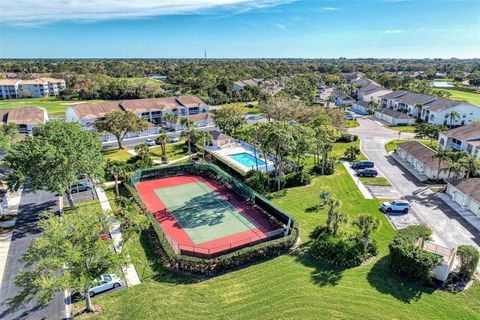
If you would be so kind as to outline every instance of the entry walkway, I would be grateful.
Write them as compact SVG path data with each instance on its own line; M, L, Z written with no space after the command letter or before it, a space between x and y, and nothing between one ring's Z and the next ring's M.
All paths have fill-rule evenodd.
M116 221L112 221L109 227L111 236L114 243L114 248L116 252L121 252L122 235L120 229L120 223ZM122 268L123 273L124 273L127 286L133 286L141 283L134 265L130 263L125 267ZM104 190L101 186L96 186L96 190L99 201L101 206L104 211L112 211L112 209L106 194Z

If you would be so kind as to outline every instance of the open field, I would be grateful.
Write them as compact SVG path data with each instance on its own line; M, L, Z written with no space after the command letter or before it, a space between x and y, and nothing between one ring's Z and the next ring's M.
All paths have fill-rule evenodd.
M27 107L40 107L45 108L50 116L65 118L65 112L68 107L74 105L84 103L96 103L103 102L100 100L78 101L63 101L55 97L47 97L45 98L36 98L4 100L0 100L0 109L9 109Z
M380 229L372 235L379 245L380 253L375 261L367 265L349 269L334 267L316 262L298 252L290 255L283 256L213 278L201 278L174 274L160 267L160 260L145 233L128 244L127 248L143 283L131 288L94 298L94 303L102 306L103 310L95 319L248 319L425 319L476 319L480 311L480 287L477 283L465 293L453 294L437 291L411 283L393 274L388 265L387 245L395 232L378 208L379 200L365 200L342 165L337 171L333 176L315 178L309 186L289 189L273 195L273 200L277 205L291 213L301 224L301 241L306 244L309 240L309 233L326 218L326 208L314 213L311 208L319 204L319 193L323 190L328 190L343 203L341 210L349 214L351 220L361 214L371 214L381 219Z
M480 93L468 92L452 89L434 89L437 90L444 90L449 92L453 94L452 95L449 99L465 101L480 107Z
M417 139L412 139L408 140L393 140L386 144L385 147L387 151L388 152L395 151L398 144L401 143L411 141L418 141L430 148L436 150L438 146L438 142L434 140L431 144L430 141L431 140Z

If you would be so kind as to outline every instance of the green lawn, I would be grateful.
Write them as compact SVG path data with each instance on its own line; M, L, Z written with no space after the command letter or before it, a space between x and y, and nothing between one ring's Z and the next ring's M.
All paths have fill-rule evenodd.
M5 100L0 100L0 109L6 109L28 107L36 107L34 106L45 108L50 116L65 118L66 109L70 106L83 103L97 103L102 102L101 100L79 101L63 101L55 97L47 97L45 98L36 98Z
M415 126L385 126L385 128L386 128L397 131L412 133L415 133Z
M480 107L480 93L468 92L452 89L434 89L437 90L443 90L452 93L452 95L449 99L465 101Z
M171 144L167 144L166 148L166 152L167 158L170 161L178 159L187 156L187 155L184 151L185 142L179 142L177 143ZM150 150L150 154L152 157L152 159L159 160L161 160L162 151L160 146L148 149Z
M360 181L365 185L370 186L391 186L391 185L388 181L388 180L382 177L360 177Z
M337 158L342 159L344 158L344 154L347 148L351 146L355 146L359 147L360 145L360 140L358 140L353 142L347 143L341 143L341 142L333 144L333 150L330 155ZM305 160L305 168L308 170L313 168L314 166L314 158L312 157L307 157ZM357 157L356 161L361 160L367 160L367 159L363 153L360 153Z
M95 319L298 319L476 319L480 311L480 287L477 283L465 293L451 294L426 288L409 282L393 274L388 265L387 246L395 232L379 209L379 200L365 200L342 165L333 176L315 178L309 186L294 188L273 195L275 203L292 214L301 225L301 239L303 243L309 242L309 234L315 226L325 221L326 209L314 213L311 209L319 203L320 190L328 190L343 203L341 210L349 214L351 220L361 214L372 214L381 220L379 229L373 236L380 249L379 258L367 265L349 269L334 267L313 261L299 253L286 255L212 278L201 278L175 274L163 269L147 237L143 234L128 245L127 249L143 282L139 285L95 298L93 303L102 305L103 310Z
M438 146L438 142L434 140L431 144L430 141L431 140L417 139L411 139L409 140L393 140L386 144L385 147L387 151L388 152L395 151L397 147L398 144L401 143L411 141L418 141L422 143L428 147L433 149L436 150Z
M113 149L109 150L103 150L102 152L103 156L106 160L119 161L125 161L129 160L132 156L126 149Z
M349 120L345 121L346 123L346 127L349 128L354 128L359 126L361 125L357 122L359 121L353 120Z
M225 104L222 106L237 106L241 108L245 114L257 114L261 113L260 109L258 107L258 102L254 101L252 102L237 102ZM247 105L249 105L252 107L247 107Z

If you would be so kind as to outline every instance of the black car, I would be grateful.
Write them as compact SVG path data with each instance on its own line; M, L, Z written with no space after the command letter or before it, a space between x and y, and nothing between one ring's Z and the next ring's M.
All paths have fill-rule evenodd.
M376 177L378 173L377 172L375 169L368 168L366 169L360 169L356 171L357 176L368 177Z
M363 169L372 168L374 167L374 163L371 161L357 161L359 162L355 162L352 164L352 168L356 170Z

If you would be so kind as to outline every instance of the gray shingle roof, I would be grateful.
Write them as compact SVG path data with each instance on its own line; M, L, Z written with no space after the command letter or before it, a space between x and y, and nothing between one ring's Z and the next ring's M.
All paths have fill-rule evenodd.
M422 107L425 109L436 112L443 111L463 104L470 105L468 103L461 101L447 99L437 98L437 99L426 104ZM471 106L476 108L475 106L471 105Z
M398 91L394 91L385 95L381 96L382 99L394 99L398 98L407 94L409 92L402 90Z
M396 119L414 119L414 118L404 113L388 108L384 108L382 109L378 109L374 111L389 116L390 116Z
M432 169L438 169L438 160L433 157L438 153L433 150L429 148L421 143L417 141L411 141L398 144L397 147L404 150L426 166ZM442 163L441 168L445 168L447 166L446 163Z
M470 178L468 179L458 179L450 180L448 183L452 185L460 191L466 195L472 198L478 202L480 202L480 178Z
M359 105L367 108L370 107L369 103L365 101L355 101L353 104Z
M438 99L438 98L428 95L416 93L413 93L409 92L407 94L395 99L397 102L405 104L412 106L416 106L414 105L419 104L423 105Z

